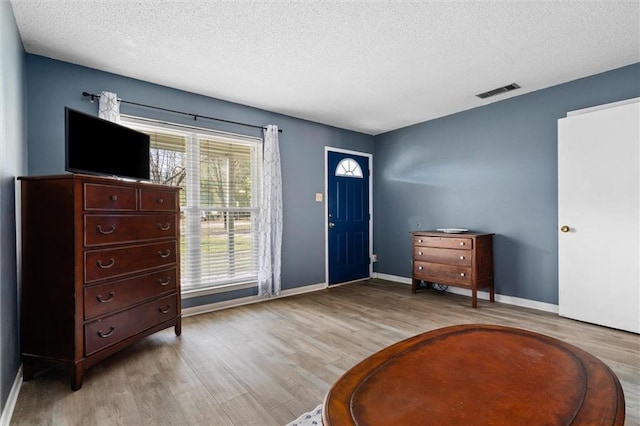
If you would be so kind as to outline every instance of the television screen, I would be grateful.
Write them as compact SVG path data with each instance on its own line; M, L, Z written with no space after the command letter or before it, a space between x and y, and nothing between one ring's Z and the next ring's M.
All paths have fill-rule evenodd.
M148 135L110 121L88 114L65 107L65 124L66 128L65 147L66 152L65 170L71 172L113 176L141 180L150 180L150 139Z

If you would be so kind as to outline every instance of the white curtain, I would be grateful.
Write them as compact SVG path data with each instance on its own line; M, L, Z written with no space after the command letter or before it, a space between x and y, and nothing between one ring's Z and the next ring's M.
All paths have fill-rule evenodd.
M263 174L261 196L261 211L259 223L258 252L258 295L266 297L279 296L281 288L281 257L282 235L282 190L281 171L278 136L278 126L269 124L264 131L264 145Z
M120 123L119 101L116 93L102 91L99 100L99 118L105 119L116 123Z

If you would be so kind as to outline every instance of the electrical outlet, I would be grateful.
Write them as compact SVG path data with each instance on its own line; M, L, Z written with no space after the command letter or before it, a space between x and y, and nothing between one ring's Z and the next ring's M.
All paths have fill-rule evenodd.
M321 193L316 193L315 196L315 201L318 202L322 202L323 200L323 194Z
M372 254L371 256L371 260L372 262L376 262L378 261L378 257L377 254Z

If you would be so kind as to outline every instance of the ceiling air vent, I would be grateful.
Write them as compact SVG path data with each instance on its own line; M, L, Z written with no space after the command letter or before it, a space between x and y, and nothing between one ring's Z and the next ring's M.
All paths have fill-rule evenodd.
M498 88L482 93L475 95L478 97L482 99L483 99L504 93L520 88L519 84L513 83L508 85Z

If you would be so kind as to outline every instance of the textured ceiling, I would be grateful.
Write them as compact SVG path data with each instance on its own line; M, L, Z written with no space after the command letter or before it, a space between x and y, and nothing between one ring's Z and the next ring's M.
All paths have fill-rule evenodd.
M640 61L640 1L526 1L424 2L230 1L11 1L26 52L32 53L251 106L374 135ZM523 88L481 101L475 95L516 81Z

